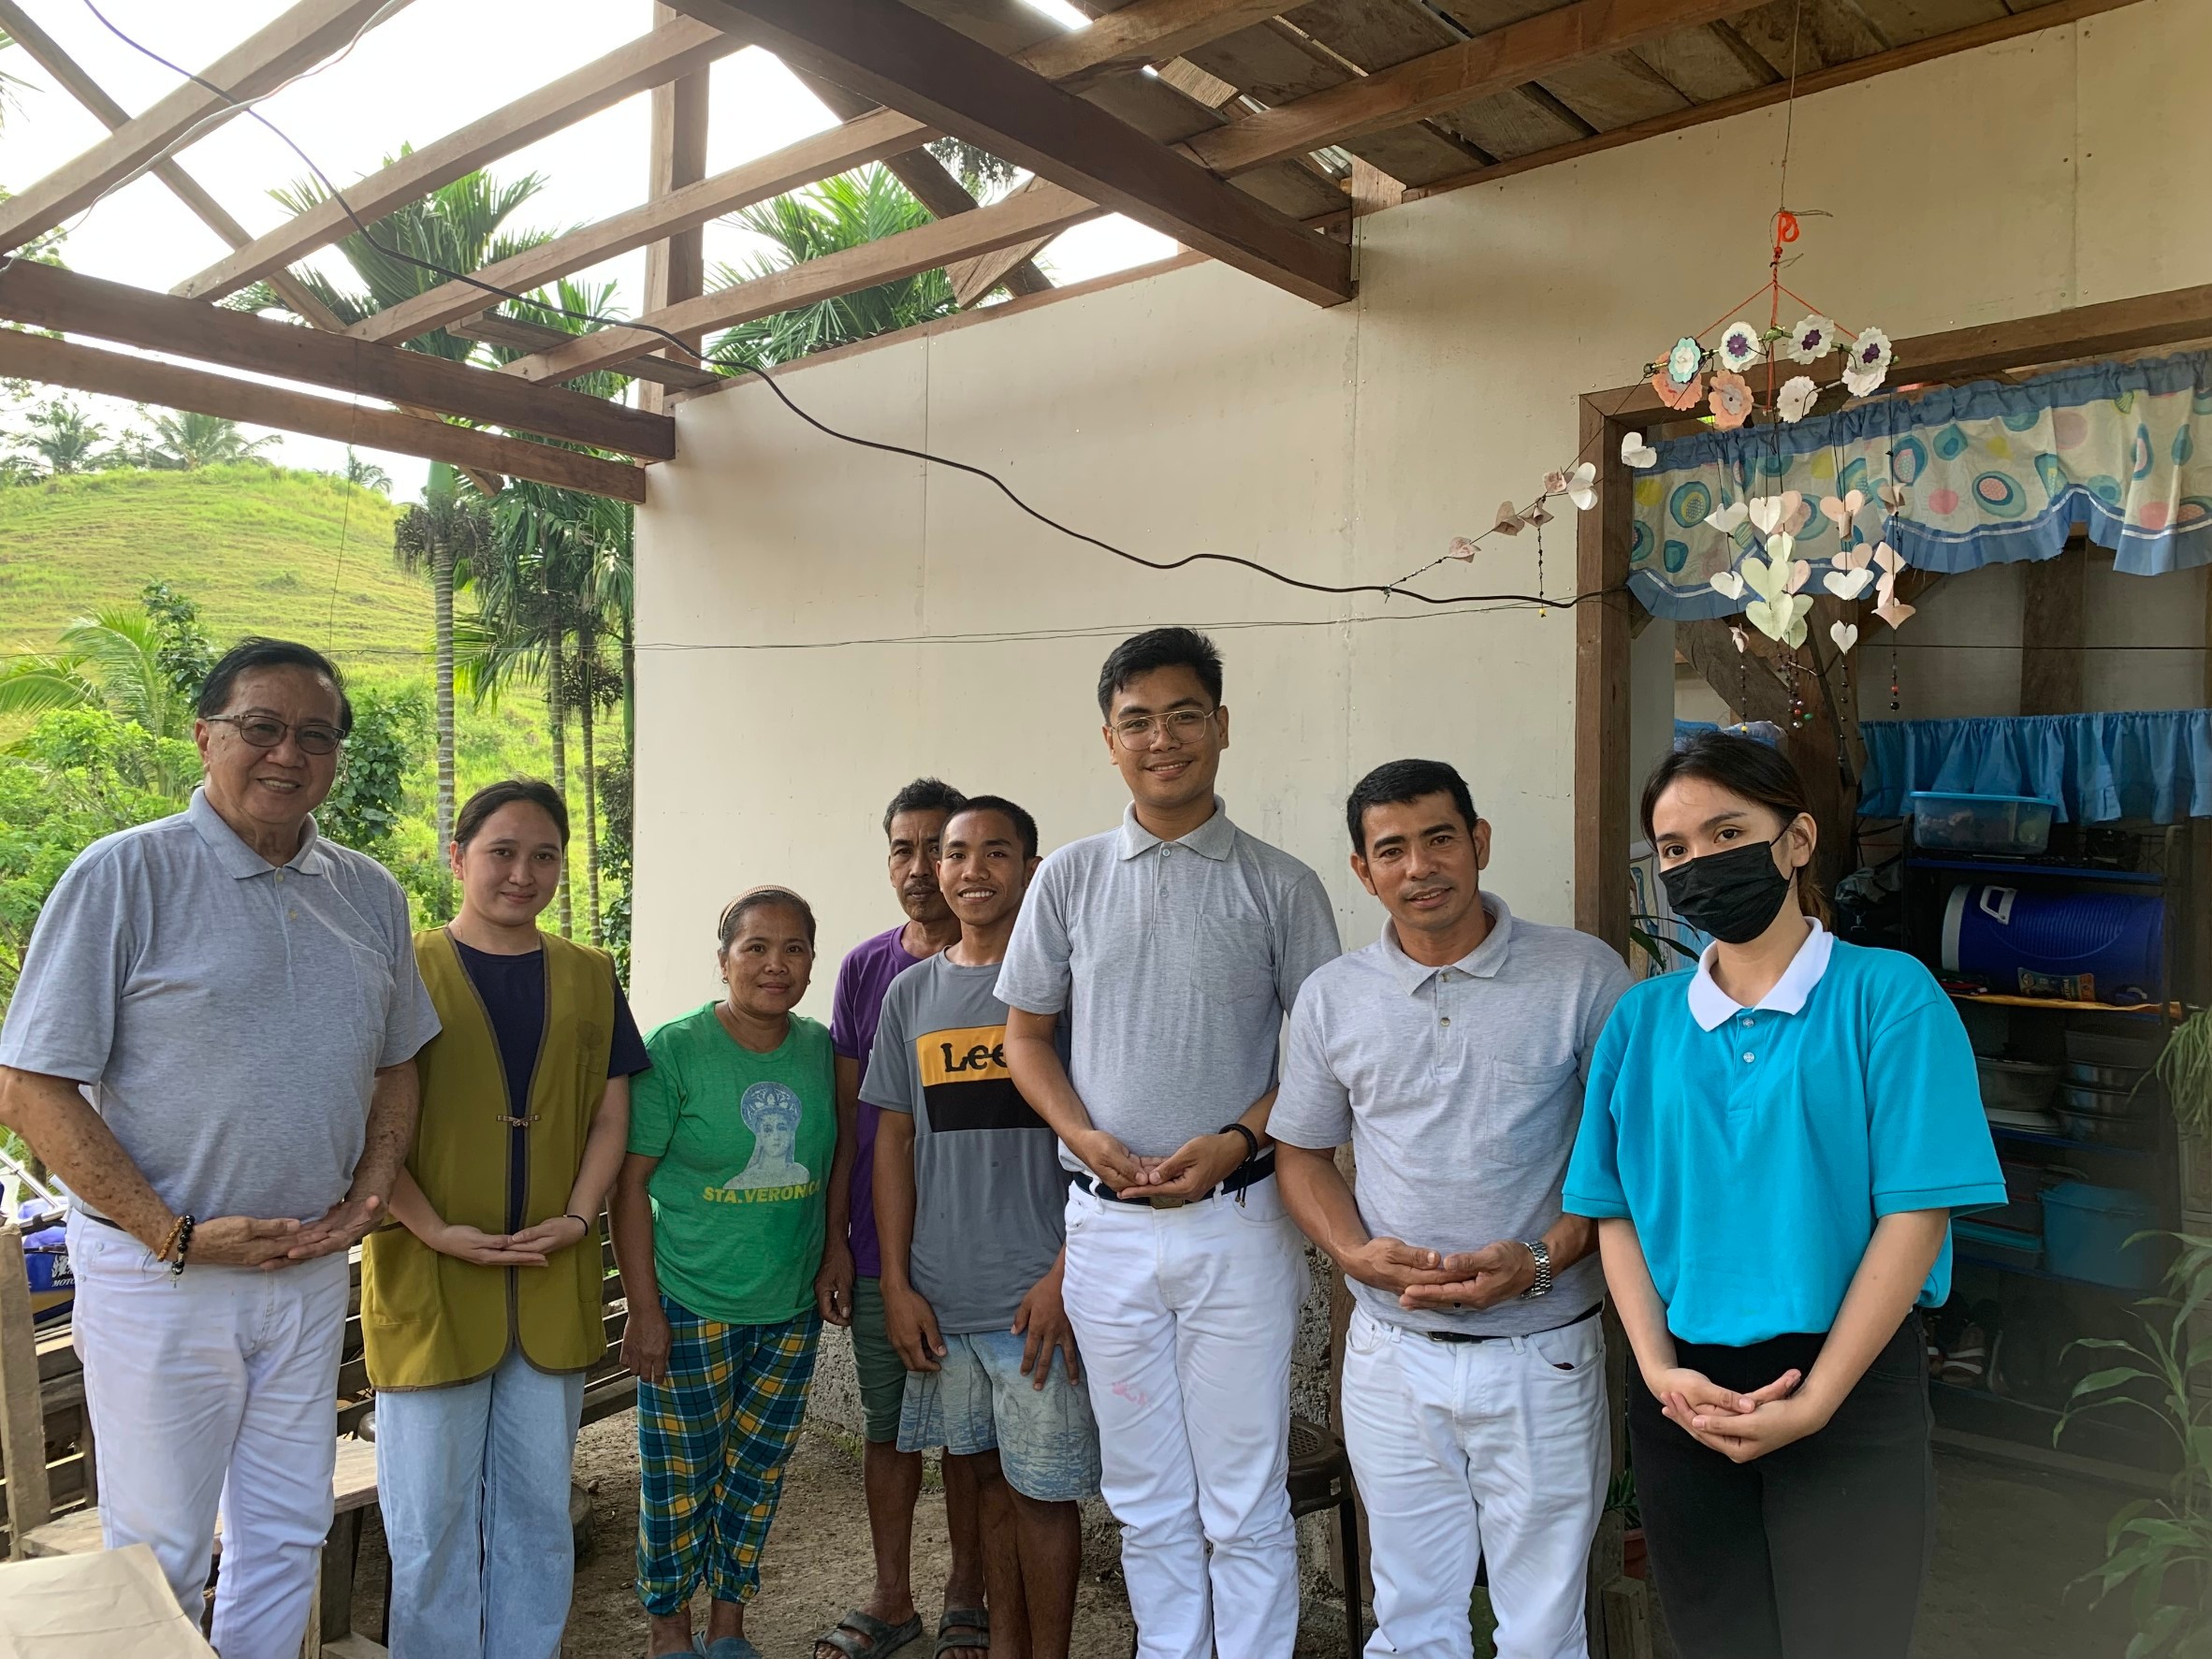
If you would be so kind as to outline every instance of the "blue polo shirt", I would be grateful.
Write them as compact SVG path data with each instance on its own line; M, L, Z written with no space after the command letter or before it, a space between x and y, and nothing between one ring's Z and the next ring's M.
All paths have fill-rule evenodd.
M1673 1334L1684 1342L1741 1346L1786 1333L1828 1332L1881 1216L1904 1211L1984 1209L2006 1201L2001 1171L1981 1107L1974 1058L1957 1013L1925 967L1903 953L1839 942L1814 924L1790 969L1755 1009L1739 1007L1711 980L1710 949L1698 968L1641 982L1623 997L1597 1043L1563 1202L1568 1214L1632 1219ZM1948 1295L1952 1255L1948 1236L1920 1297L1920 1306L1938 1306Z

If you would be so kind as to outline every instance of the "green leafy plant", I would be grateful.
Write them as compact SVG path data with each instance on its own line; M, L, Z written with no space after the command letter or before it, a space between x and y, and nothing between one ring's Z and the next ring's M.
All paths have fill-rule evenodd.
M430 741L430 708L419 687L410 687L395 692L377 688L366 688L354 694L355 722L344 747L342 767L327 799L315 814L318 829L342 845L379 858L387 851L403 815L406 782Z
M2137 1302L2142 1339L2083 1338L2072 1346L2110 1351L2120 1361L2080 1379L2053 1434L2055 1442L2078 1416L2090 1411L2133 1411L2149 1415L2178 1448L2179 1465L2166 1496L2133 1500L2116 1513L2107 1526L2105 1560L2082 1579L2096 1584L2096 1600L2127 1591L2135 1627L2124 1659L2212 1659L2212 1390L2194 1386L2212 1365L2212 1335L2197 1336L2192 1330L2196 1317L2212 1300L2212 1239L2181 1236L2181 1254L2167 1274L2166 1294Z
M1641 1526L1634 1469L1623 1469L1609 1480L1604 1505L1605 1512L1621 1512L1624 1526L1635 1529Z
M2173 1030L2153 1069L2166 1088L2177 1127L2183 1134L2202 1138L2212 1137L2212 1008L2199 1009Z

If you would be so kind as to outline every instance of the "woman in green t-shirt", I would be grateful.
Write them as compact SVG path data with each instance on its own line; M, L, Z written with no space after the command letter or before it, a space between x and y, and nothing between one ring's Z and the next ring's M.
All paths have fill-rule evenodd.
M705 1652L712 1659L758 1659L742 1633L786 1460L797 1438L837 1262L824 1262L823 1238L843 1236L844 1217L827 1215L837 1165L852 1157L838 1136L831 1045L823 1026L791 1011L808 990L814 959L815 918L804 899L780 888L756 888L732 902L720 918L717 958L727 996L659 1027L646 1043L653 1063L633 1094L628 1151L613 1201L615 1245L629 1309L621 1357L639 1378L637 1410L641 1476L637 1594L651 1622L651 1654L693 1653L690 1600L704 1580L713 1600Z

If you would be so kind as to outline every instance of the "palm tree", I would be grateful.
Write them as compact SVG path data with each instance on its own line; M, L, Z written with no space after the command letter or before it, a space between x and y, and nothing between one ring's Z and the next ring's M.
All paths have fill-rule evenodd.
M408 508L394 527L394 560L409 573L429 572L433 591L438 783L436 801L437 845L442 851L452 842L455 808L455 639L453 600L456 587L469 582L475 560L489 543L492 531L491 515L481 496L463 492L453 468L444 462L431 463L422 502Z
M349 444L346 450L344 477L349 484L389 496L393 482L388 473L379 465L357 456L353 447Z
M145 448L146 463L154 469L194 471L210 466L260 459L262 451L282 442L281 434L272 433L249 441L235 421L190 412L178 412L154 416L153 434Z
M866 243L931 222L931 213L883 167L873 165L742 211L732 223L764 240L764 249L740 264L717 267L713 286L749 281L830 253ZM952 313L958 309L949 277L942 269L933 269L738 326L717 338L706 355L732 365L763 367Z
M98 464L96 446L106 438L106 429L91 419L80 406L56 397L36 407L27 417L28 429L16 437L15 445L42 458L52 475L76 474L95 470Z
M401 208L372 225L373 241L357 230L336 244L362 284L359 289L342 288L309 266L296 268L293 274L340 318L350 325L443 284L448 278L384 251L391 249L451 271L471 272L558 235L552 230L502 231L506 219L545 186L545 177L533 172L504 183L477 169ZM475 354L476 344L440 327L405 343L407 348L458 361ZM298 214L319 205L328 195L318 181L303 180L269 192L276 200ZM226 303L255 312L285 308L283 298L265 284L254 284Z
M61 634L59 651L23 658L0 673L0 716L35 716L57 709L96 708L138 725L158 738L187 739L192 735L194 708L163 662L164 637L155 623L141 612L114 608L75 621ZM182 794L188 780L165 769L145 783L169 795Z

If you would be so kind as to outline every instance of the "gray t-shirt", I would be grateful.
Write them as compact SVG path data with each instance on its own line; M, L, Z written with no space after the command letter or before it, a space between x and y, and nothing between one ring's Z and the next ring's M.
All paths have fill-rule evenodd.
M860 1098L870 1105L914 1117L917 1205L908 1269L911 1285L930 1302L944 1334L1007 1331L1030 1288L1050 1271L1062 1246L1067 1184L1056 1159L1056 1138L1016 1090L1003 1055L1007 1008L994 994L998 966L960 967L940 953L899 973L886 992Z
M1592 1052L1613 1006L1631 982L1622 960L1594 937L1516 919L1500 897L1483 895L1493 925L1481 945L1460 962L1439 969L1412 961L1387 923L1379 941L1336 959L1309 979L1291 1016L1282 1084L1269 1125L1277 1140L1315 1150L1353 1143L1358 1207L1369 1232L1452 1255L1502 1240L1538 1240L1557 1220ZM1535 1301L1512 1300L1488 1311L1407 1310L1390 1294L1353 1281L1352 1292L1375 1318L1404 1328L1514 1335L1563 1324L1594 1305L1603 1292L1601 1269L1594 1254L1559 1273L1551 1294Z
M1065 845L1047 857L1029 889L997 986L1000 998L1026 1012L1060 1014L1070 1030L1070 1080L1094 1123L1140 1156L1162 1157L1239 1117L1273 1085L1282 1021L1310 973L1338 954L1340 945L1332 907L1316 873L1298 860L1236 828L1216 797L1214 817L1176 842L1164 842L1141 827L1129 808L1119 829Z
M45 901L0 1038L0 1065L77 1080L127 1154L170 1209L200 1216L317 1217L344 1194L361 1152L375 1070L409 1060L441 1027L415 963L404 892L378 863L309 831L297 855L274 867L245 845L196 791L186 811L102 838L78 856Z

